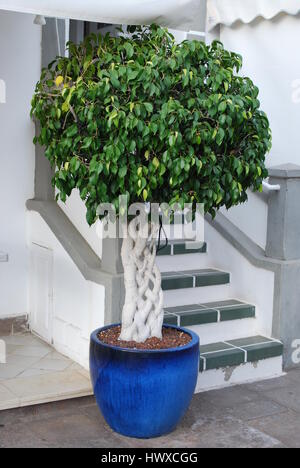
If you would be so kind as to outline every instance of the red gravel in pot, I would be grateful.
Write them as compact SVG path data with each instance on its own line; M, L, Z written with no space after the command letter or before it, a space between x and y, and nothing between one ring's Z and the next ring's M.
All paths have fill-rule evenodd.
M191 341L191 336L184 332L177 329L171 328L163 328L162 336L162 340L154 337L148 339L143 343L138 343L134 341L125 341L119 340L121 330L121 326L115 326L107 329L99 333L98 337L101 342L114 346L131 349L152 350L166 349L180 347L184 346Z

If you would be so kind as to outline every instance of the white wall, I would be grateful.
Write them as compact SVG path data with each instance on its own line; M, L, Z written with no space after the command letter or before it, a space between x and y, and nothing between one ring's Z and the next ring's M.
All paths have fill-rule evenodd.
M207 222L205 227L209 245L208 255L212 266L219 269L230 272L230 278L233 297L252 304L256 306L256 319L257 317L256 333L272 337L273 302L274 292L274 273L264 269L255 267L212 227Z
M265 249L267 236L267 224L268 206L264 199L255 194L250 189L248 192L248 200L246 203L233 207L230 209L222 208L221 211L225 216L243 232L247 234L252 240L262 248Z
M53 257L52 275L51 282L53 289L52 294L52 316L49 321L51 328L49 334L52 344L56 349L88 369L89 338L91 331L104 325L105 290L103 286L86 280L71 259L39 214L32 212L27 212L27 235L28 249L32 249L32 245L36 244L51 250ZM44 315L44 309L37 312ZM29 297L29 305L33 299Z
M76 188L72 193L70 197L67 198L66 203L63 203L60 199L58 202L59 205L69 219L76 228L85 239L90 246L100 259L102 255L102 226L100 221L96 223L92 226L89 226L86 220L86 208L84 203L80 197L79 192Z
M28 261L29 257L26 245L25 228L25 203L27 199L33 197L34 170L34 146L32 142L34 134L34 128L29 116L31 98L33 93L35 84L40 75L41 57L41 28L33 24L34 17L30 15L17 14L0 11L0 79L6 82L6 103L0 103L0 244L0 250L9 254L9 263L0 263L0 317L27 314Z
M300 34L300 16L291 16L282 14L272 20L265 20L259 18L249 24L237 23L231 27L223 26L217 27L209 37L211 41L219 33L220 39L224 44L225 48L240 53L243 57L243 65L242 74L250 77L259 88L260 92L259 97L262 108L268 116L272 130L273 144L270 154L266 158L267 167L288 163L300 164L300 68L299 52ZM267 204L249 191L249 201L245 204L233 208L228 211L222 210L227 217L261 247L265 249L267 229Z
M251 77L260 90L259 98L263 109L268 114L273 134L273 146L270 154L267 158L267 166L272 166L289 162L300 164L300 134L299 130L300 118L300 65L299 54L300 32L300 16L291 16L282 14L270 21L259 19L248 25L238 23L231 27L221 26L220 37L226 48L241 53L244 59L243 74Z

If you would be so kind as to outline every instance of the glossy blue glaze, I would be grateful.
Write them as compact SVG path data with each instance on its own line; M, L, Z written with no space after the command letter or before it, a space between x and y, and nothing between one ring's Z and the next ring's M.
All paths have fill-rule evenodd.
M90 353L90 371L95 396L99 407L106 421L114 431L127 436L141 438L157 437L172 431L185 413L191 401L197 381L199 365L199 337L190 330L180 329L191 335L192 341L183 347L160 350L134 350L116 347L101 343L97 336L101 331L116 325L110 325L97 330L91 334ZM178 328L168 324L167 328Z

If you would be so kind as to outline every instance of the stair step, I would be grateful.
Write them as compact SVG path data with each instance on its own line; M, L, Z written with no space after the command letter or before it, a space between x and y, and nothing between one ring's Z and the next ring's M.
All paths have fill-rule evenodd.
M158 256L173 255L189 254L202 253L207 253L207 244L204 242L200 242L184 240L169 240L167 247L164 244L164 240L162 240L160 249L157 253Z
M166 290L170 290L188 288L200 287L216 285L224 284L228 284L230 280L230 274L228 273L213 269L201 269L197 270L188 270L182 271L162 272L162 289L166 291Z
M223 342L215 343L203 346L200 345L200 363L199 368L200 372L228 367L238 366L243 364L256 362L262 360L282 356L283 352L283 345L280 341L264 337L265 336L252 336L254 337L245 338Z
M202 303L172 307L166 307L164 310L165 314L163 323L181 326L189 326L198 325L221 322L255 317L255 306L234 299L208 303Z

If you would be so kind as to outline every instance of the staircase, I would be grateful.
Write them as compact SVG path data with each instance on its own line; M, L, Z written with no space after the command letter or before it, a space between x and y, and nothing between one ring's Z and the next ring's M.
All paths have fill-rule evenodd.
M196 392L226 386L275 377L282 374L282 361L283 347L282 343L269 337L264 336L257 331L256 310L255 304L249 304L237 298L231 298L231 288L230 273L219 270L208 264L207 249L207 244L198 244L191 242L173 240L158 252L157 262L162 274L162 286L165 296L164 323L185 327L192 330L200 336L200 352L199 375Z

